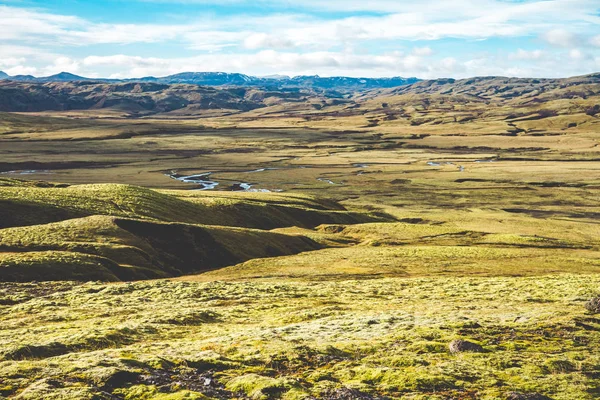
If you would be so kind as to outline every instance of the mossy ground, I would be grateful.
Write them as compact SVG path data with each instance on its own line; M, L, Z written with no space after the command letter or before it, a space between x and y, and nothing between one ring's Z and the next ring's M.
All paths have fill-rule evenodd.
M561 275L532 277L453 277L389 278L365 280L307 281L256 280L243 282L189 282L157 281L124 284L64 283L2 284L0 295L2 329L0 333L2 396L25 398L281 398L324 398L343 387L358 390L369 398L420 398L503 399L509 392L540 393L555 399L596 399L600 382L600 320L585 313L584 302L598 291L600 279L597 275ZM458 337L481 343L486 352L451 355L447 344Z

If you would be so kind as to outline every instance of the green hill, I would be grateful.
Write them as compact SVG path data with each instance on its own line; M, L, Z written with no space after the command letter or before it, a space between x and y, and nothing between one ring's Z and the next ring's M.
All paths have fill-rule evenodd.
M287 235L252 229L191 225L187 224L154 222L105 216L93 216L49 224L3 229L0 233L0 281L97 280L130 280L171 277L202 272L256 258L286 255L317 249L322 247L307 237Z
M309 228L325 223L347 224L385 220L381 217L348 211L335 202L301 195L213 193L208 194L184 191L159 191L128 185L102 184L73 186L2 178L0 182L0 281L97 280L111 281L162 278L198 273L236 264L252 259L288 255L323 248L321 244L304 235L269 232L268 229L295 226Z
M339 205L329 201L319 201L309 197L277 195L231 196L215 193L198 195L190 194L186 191L170 191L162 193L154 190L129 185L107 184L80 185L64 187L44 184L40 187L14 180L0 180L0 228L55 222L67 219L95 215L105 215L197 224L219 225L266 229L290 226L312 227L328 223L348 224L386 220L382 217L346 211Z

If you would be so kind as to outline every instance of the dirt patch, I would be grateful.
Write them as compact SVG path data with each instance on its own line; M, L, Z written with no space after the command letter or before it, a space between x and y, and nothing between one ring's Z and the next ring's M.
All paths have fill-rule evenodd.
M183 389L201 393L211 398L225 399L242 398L246 398L243 395L226 390L224 386L215 379L215 371L204 371L192 369L182 371L170 370L153 370L148 373L139 375L134 384L155 385L160 392L167 393Z
M341 388L329 391L323 394L320 398L326 400L384 400L389 398L383 397L362 392L358 390L349 388Z

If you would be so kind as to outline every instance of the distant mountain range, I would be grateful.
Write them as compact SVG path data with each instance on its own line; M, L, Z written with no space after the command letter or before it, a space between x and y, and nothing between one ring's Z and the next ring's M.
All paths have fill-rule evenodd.
M366 109L375 107L390 120L404 118L407 108L414 108L417 103L423 112L433 103L447 104L450 110L456 105L480 104L482 113L490 103L503 104L510 108L525 105L540 108L547 102L568 99L568 104L586 108L587 115L600 115L600 73L560 79L509 78L505 77L477 77L465 79L439 79L387 87L383 85L399 84L401 78L378 79L301 77L258 78L239 74L201 73L185 73L162 78L148 78L124 81L90 80L66 73L44 78L22 77L0 79L0 111L13 112L63 111L80 110L104 110L134 117L168 113L172 116L204 116L231 115L261 108L267 113L287 113L295 118L313 114L328 115L363 115ZM556 109L548 107L543 113L550 115L559 114Z
M163 77L147 77L132 79L112 79L88 78L65 72L46 77L36 77L29 75L22 75L10 76L0 70L0 79L22 82L40 83L55 82L67 82L86 81L108 83L137 82L146 82L166 84L190 84L215 87L226 86L258 87L278 90L283 89L301 88L306 89L329 91L353 92L365 90L391 88L411 84L421 80L415 78L392 77L388 78L364 78L342 77L299 76L293 77L278 75L259 77L236 73L210 72L186 72Z

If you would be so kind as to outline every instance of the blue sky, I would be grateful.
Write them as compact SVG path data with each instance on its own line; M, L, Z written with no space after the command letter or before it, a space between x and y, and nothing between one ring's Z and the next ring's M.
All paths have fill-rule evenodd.
M254 75L397 76L428 78L492 75L542 77L564 77L600 71L600 0L368 0L104 0L0 0L0 69L10 74L28 74L44 76L64 71L91 77L122 77L161 76L187 71L213 71L240 72Z

